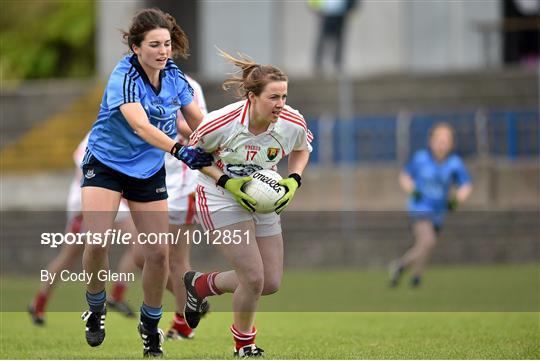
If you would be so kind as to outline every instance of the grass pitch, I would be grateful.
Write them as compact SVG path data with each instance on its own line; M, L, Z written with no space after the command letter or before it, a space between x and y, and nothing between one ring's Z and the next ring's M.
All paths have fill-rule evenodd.
M268 359L540 359L539 265L504 265L500 266L433 267L428 273L421 289L411 290L405 281L398 289L388 289L385 272L381 269L337 270L292 270L286 272L282 289L275 295L264 297L256 322L258 330L257 344L264 349ZM1 359L137 359L142 357L142 345L136 330L137 321L112 312L107 315L107 338L101 347L89 348L84 339L84 322L79 318L84 308L84 292L81 284L61 284L51 301L46 327L34 327L23 310L37 288L36 278L1 277L2 309L0 327ZM226 295L211 299L213 310L200 324L194 340L165 342L164 347L166 359L232 359L232 339L227 327L231 324L230 297ZM131 287L128 296L133 305L140 304L140 288L137 284ZM166 330L173 314L167 312L160 325ZM171 311L172 298L168 294L164 309ZM332 280L334 287L327 287Z

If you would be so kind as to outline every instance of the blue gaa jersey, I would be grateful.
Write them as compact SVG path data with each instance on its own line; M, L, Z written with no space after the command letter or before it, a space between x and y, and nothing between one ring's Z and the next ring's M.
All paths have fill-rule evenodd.
M110 77L102 99L98 116L89 136L88 149L99 161L113 169L132 177L143 179L149 178L164 166L164 151L154 147L137 135L124 117L119 108L122 104L137 102L141 104L145 111L151 124L158 128L172 138L176 137L177 132L176 127L177 111L182 107L190 104L193 99L193 90L182 73L170 58L165 68L161 72L161 89L153 88L136 55L126 55L117 65Z
M447 209L448 195L451 185L454 184L459 187L471 182L470 176L461 158L455 154L450 154L442 163L438 163L430 151L426 150L421 150L416 152L410 161L405 167L405 171L413 180L415 184L415 190L421 193L417 200L410 198L408 205L409 212L414 216L429 217L436 224L442 223Z

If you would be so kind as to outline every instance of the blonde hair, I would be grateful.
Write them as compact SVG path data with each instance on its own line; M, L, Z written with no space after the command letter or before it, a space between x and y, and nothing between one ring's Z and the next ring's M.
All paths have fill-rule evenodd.
M218 48L219 55L226 59L230 63L241 69L225 80L222 86L224 90L228 90L231 88L235 88L238 96L246 99L250 91L251 92L258 96L260 95L268 83L276 81L288 81L287 76L278 68L272 65L263 65L253 62L248 56L239 53L239 58L235 58L226 52ZM242 75L235 75L240 73Z

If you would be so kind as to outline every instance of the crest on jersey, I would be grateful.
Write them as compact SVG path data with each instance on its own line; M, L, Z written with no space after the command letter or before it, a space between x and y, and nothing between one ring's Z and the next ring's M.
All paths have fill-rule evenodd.
M95 176L94 169L92 168L93 169L88 169L85 175L85 178L90 179L94 178Z
M267 156L270 161L274 160L278 154L279 150L279 148L275 148L269 147L267 150Z

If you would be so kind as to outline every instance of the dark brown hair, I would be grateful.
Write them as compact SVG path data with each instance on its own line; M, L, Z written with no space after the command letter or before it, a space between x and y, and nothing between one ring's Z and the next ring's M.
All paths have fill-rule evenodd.
M168 29L171 36L172 50L173 56L178 56L183 58L187 58L189 49L189 43L186 35L177 23L173 16L156 8L148 8L140 11L133 17L131 25L128 32L122 31L124 40L128 45L130 50L133 51L133 45L140 46L147 32L159 28Z
M241 97L247 98L249 92L253 92L257 97L261 94L267 84L274 81L288 81L287 76L278 68L272 65L263 65L255 63L245 55L239 54L239 58L234 57L222 50L218 49L220 55L232 64L241 69L237 73L241 72L241 76L237 75L233 75L224 81L223 88L225 91L235 86L237 94Z

